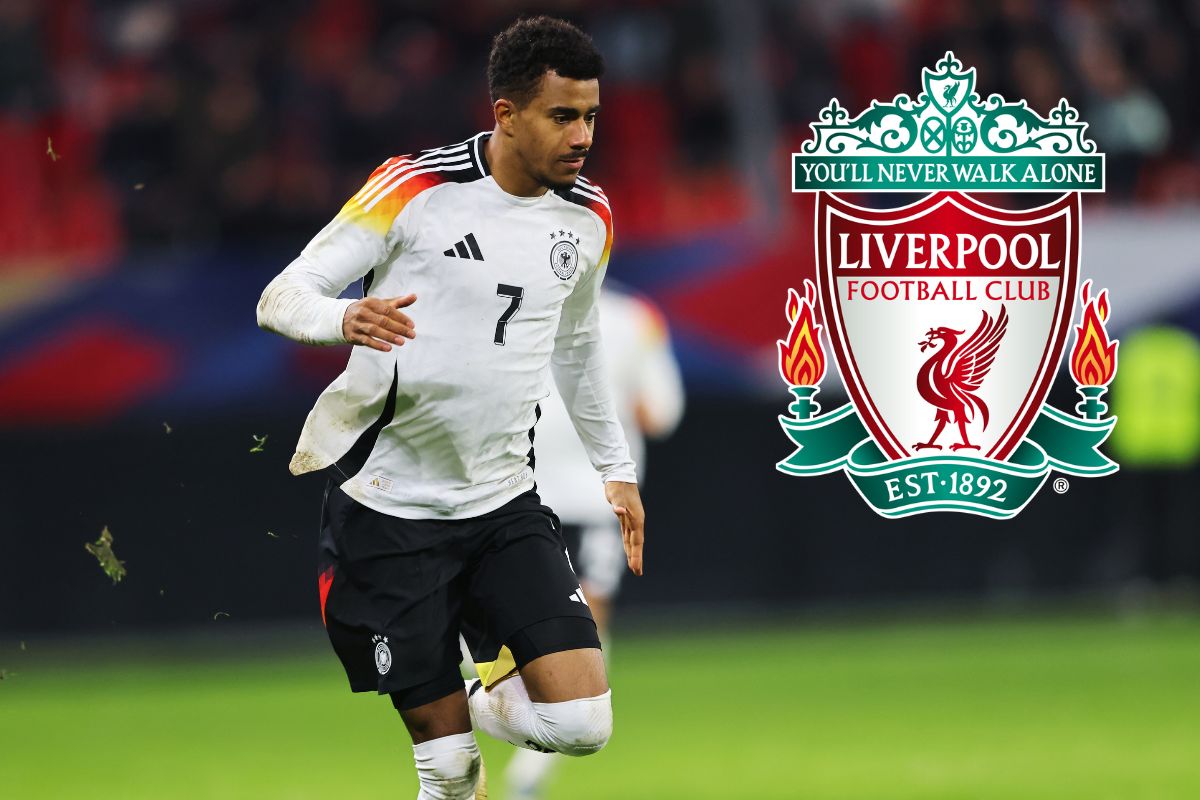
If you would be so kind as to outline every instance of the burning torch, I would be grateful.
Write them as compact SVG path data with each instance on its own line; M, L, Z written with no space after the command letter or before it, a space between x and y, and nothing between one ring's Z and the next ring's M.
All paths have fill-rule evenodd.
M813 399L820 389L819 385L825 375L826 367L824 353L819 340L820 326L815 323L814 304L816 300L816 287L812 281L804 280L805 295L802 299L795 290L789 288L785 312L791 327L787 341L777 340L780 354L779 368L781 376L796 399L789 405L789 409L798 421L808 420L820 412L821 405Z
M1075 327L1075 342L1071 352L1070 367L1071 375L1083 400L1075 406L1076 410L1085 420L1099 420L1109 407L1100 399L1105 393L1116 372L1118 340L1109 340L1105 326L1110 311L1107 290L1103 290L1094 298L1090 297L1091 281L1086 281L1081 289L1082 315L1081 323Z

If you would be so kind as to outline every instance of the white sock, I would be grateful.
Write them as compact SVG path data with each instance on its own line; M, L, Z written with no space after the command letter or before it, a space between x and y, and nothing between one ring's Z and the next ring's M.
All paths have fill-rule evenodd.
M543 753L530 750L518 749L510 760L506 769L506 780L510 797L521 798L537 798L544 783L555 766L562 756L556 753Z
M520 675L505 679L489 691L479 688L468 699L473 726L493 737L527 749L558 752L575 756L587 755L599 751L607 743L612 731L611 690L599 696L554 703L534 703L530 699Z
M430 740L413 746L414 756L420 787L417 800L473 800L480 772L480 753L473 733L462 733Z

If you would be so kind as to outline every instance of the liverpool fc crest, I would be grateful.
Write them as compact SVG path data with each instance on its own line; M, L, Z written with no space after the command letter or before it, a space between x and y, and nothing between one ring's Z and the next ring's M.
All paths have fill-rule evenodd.
M1101 399L1115 372L1117 345L1104 330L1109 311L1107 293L1080 286L1080 192L1103 190L1104 161L1065 99L1046 118L994 94L982 103L974 90L975 72L947 53L934 70L924 69L923 92L914 100L900 94L891 104L876 103L854 119L833 100L813 127L815 135L793 159L793 189L816 192L816 283L805 281L805 295L790 291L785 309L791 332L780 344L780 371L796 398L781 423L797 449L776 467L787 474L810 475L844 470L865 500L882 516L897 517L931 511L960 511L1001 518L1017 515L1052 471L1085 476L1111 474L1118 466L1096 450L1116 424ZM1044 404L1074 329L1071 370L1083 398L1075 417ZM822 329L852 402L821 416L814 398L826 370ZM989 205L968 192L1055 192L1055 200L1015 210ZM876 191L925 193L917 202L885 209L869 208L834 192Z

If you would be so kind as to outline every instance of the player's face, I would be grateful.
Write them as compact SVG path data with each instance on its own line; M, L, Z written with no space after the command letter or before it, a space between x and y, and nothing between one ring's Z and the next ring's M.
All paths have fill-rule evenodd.
M516 111L513 119L516 146L529 176L542 185L555 189L569 188L574 184L592 144L595 119L599 108L599 84L597 79L577 80L562 77L550 70L543 77L540 91L525 107Z

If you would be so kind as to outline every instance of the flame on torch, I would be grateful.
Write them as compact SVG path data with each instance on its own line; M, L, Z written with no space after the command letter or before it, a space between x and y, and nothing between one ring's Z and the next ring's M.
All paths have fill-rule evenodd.
M1083 307L1081 324L1075 327L1075 342L1071 352L1070 369L1074 381L1081 386L1107 386L1115 374L1117 362L1117 340L1110 341L1105 330L1105 323L1109 315L1108 291L1103 289L1095 299L1090 298L1091 281L1086 281L1081 289L1081 300Z
M793 386L814 386L819 384L825 375L826 366L824 353L819 341L820 326L815 323L814 304L816 300L816 288L812 281L804 280L805 295L802 299L795 290L789 288L785 312L791 327L787 342L777 340L780 356L779 367L782 380Z

